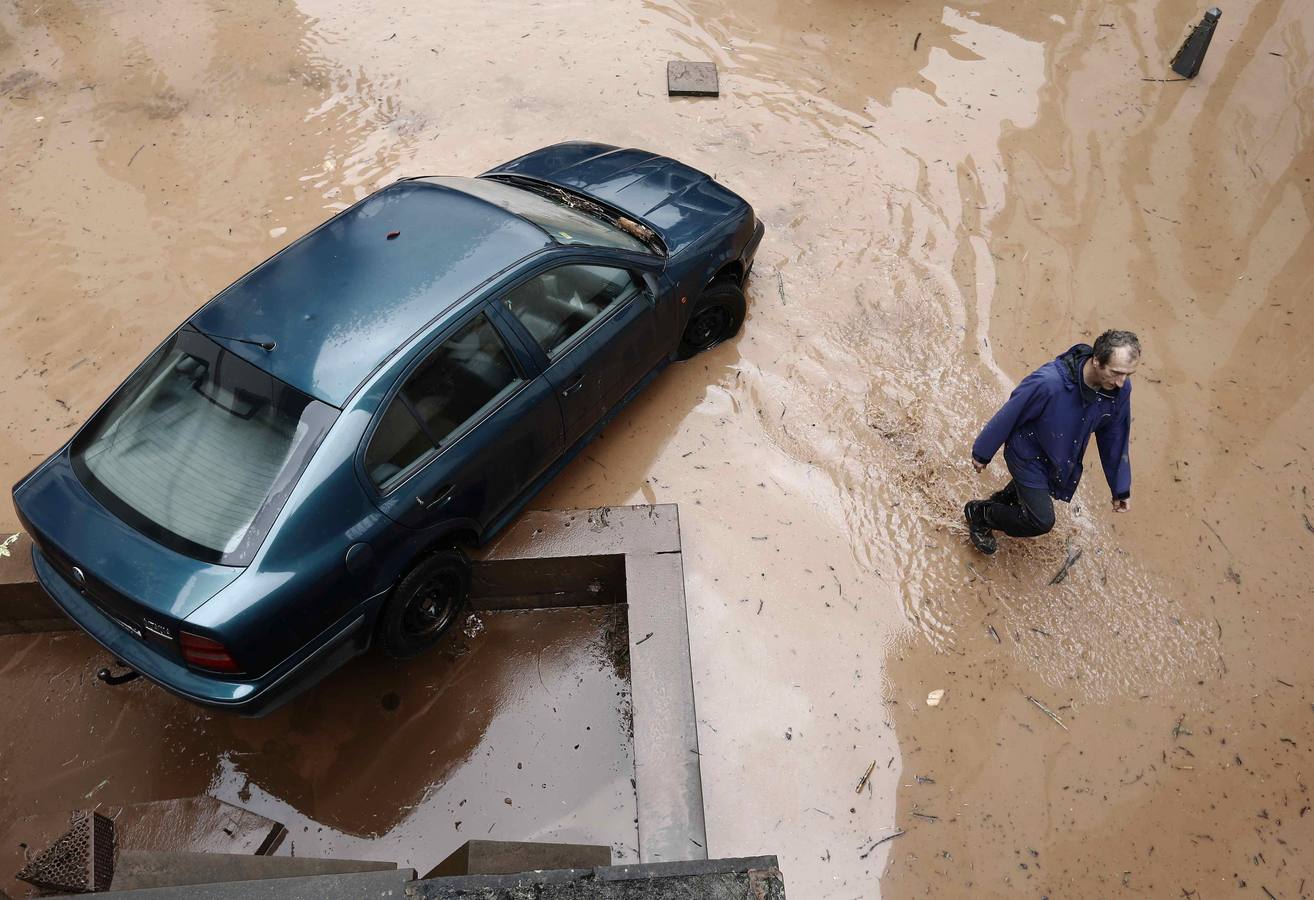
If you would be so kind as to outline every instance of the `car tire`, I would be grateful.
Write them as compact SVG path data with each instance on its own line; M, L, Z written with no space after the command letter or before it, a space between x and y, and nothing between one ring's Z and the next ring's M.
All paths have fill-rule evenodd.
M746 314L746 303L743 291L737 283L728 280L715 283L706 289L695 304L685 328L677 354L679 359L687 359L732 337L739 331Z
M386 601L378 622L377 641L381 651L395 659L407 659L418 655L432 646L459 620L467 602L470 579L470 561L460 549L455 547L430 554L417 563L396 585Z

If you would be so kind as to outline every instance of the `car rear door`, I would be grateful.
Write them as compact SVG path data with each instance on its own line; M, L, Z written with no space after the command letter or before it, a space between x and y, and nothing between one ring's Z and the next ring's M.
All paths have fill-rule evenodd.
M655 293L641 273L616 264L602 265L591 262L561 264L538 273L502 293L500 302L514 326L520 329L525 344L542 354L541 362L561 406L565 447L569 447L606 415L670 348L663 345L659 336Z
M415 528L470 527L478 530L491 521L563 452L561 419L553 386L544 375L530 370L510 351L485 305L450 329L402 379L367 436L363 458L364 471L379 492L377 501L383 512L398 522Z

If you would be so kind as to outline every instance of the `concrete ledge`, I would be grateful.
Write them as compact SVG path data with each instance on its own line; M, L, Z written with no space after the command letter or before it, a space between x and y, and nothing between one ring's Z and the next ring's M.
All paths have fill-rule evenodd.
M398 869L395 863L378 861L187 852L160 852L122 849L117 853L111 888L116 891L135 890L159 887L191 885L390 870Z
M471 576L470 606L479 610L510 610L545 609L618 604L625 602L625 558L623 554L614 553L551 558L506 558L475 560Z
M421 880L407 887L408 895L417 900L519 900L526 898L545 900L632 900L639 898L663 900L785 900L784 884L775 856L737 859L703 860L584 869L526 872L512 875L470 876Z
M75 626L49 597L37 581L31 562L31 542L27 535L20 532L14 542L7 545L8 555L0 555L0 634L74 630ZM0 534L0 543L10 536Z
M578 869L610 866L611 850L609 846L535 842L469 840L424 876L424 878L521 873L533 870Z
M678 515L675 505L527 512L476 557L485 564L505 565L513 561L555 561L565 558L623 556L629 637L640 860L645 863L707 858L707 849Z
M414 869L398 869L387 871L268 879L107 892L96 895L121 900L171 900L176 897L191 900L326 900L330 898L351 898L355 900L407 900L406 886L415 879ZM67 895L67 900L86 895Z

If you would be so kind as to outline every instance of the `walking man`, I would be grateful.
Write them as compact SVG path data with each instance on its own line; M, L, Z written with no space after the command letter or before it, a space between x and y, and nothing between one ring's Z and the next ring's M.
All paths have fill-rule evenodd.
M1094 432L1115 512L1126 512L1130 506L1131 472L1129 458L1131 376L1139 363L1141 348L1135 333L1109 329L1097 338L1093 346L1080 343L1024 378L1001 408L983 428L972 447L973 464L978 473L984 470L1002 444L1011 482L986 500L969 500L964 509L972 544L984 554L993 554L997 548L995 529L1014 537L1035 537L1049 532L1056 522L1052 499L1070 502L1083 473L1082 462L1090 436Z

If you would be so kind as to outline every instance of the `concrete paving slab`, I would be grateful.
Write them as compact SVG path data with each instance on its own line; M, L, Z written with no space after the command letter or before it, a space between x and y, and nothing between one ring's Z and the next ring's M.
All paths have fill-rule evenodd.
M351 873L396 870L396 863L380 861L299 857L260 856L237 854L180 852L163 852L120 849L116 857L111 889L115 891L140 890L149 888Z
M718 72L714 62L669 61L667 69L668 94L672 96L719 96Z
M230 900L349 900L407 900L406 885L415 879L414 869L399 870L258 880L198 885L160 887L137 890L105 892L95 895L118 900Z

